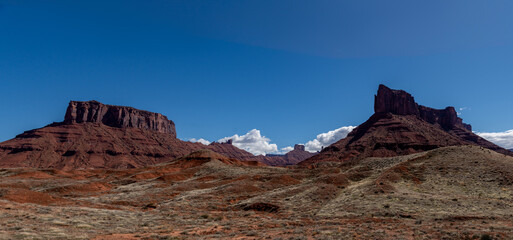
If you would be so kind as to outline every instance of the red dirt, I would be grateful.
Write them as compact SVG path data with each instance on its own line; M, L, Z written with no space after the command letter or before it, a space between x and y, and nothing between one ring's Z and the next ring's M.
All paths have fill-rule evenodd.
M43 205L59 205L63 204L70 203L70 201L59 197L55 197L49 194L40 192L33 191L26 189L10 189L0 197L1 198L15 202L22 203L31 203Z

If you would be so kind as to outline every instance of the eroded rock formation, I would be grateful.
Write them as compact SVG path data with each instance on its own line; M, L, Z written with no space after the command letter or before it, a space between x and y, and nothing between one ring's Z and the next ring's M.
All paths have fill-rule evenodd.
M305 146L304 145L296 144L293 150L283 155L275 155L271 154L264 156L256 156L254 159L261 162L271 166L285 166L294 165L306 159L315 155L317 153L312 153L305 150Z
M208 146L198 143L193 143L177 139L174 123L161 114L136 109L129 107L106 105L95 101L83 102L71 101L66 112L64 122L54 123L42 128L27 131L10 140L0 143L0 167L22 167L71 169L108 168L121 169L142 167L158 163L167 162L201 149L208 149L222 154L230 158L235 158L241 160L254 160L252 154L229 144L215 144Z
M301 151L305 151L305 146L304 145L296 144L294 146L294 150Z
M131 107L108 105L106 105L96 101L88 101L84 102L76 101L71 101L68 106L65 116L64 123L67 124L91 122L94 123L100 123L110 127L127 128L137 128L156 131L169 134L176 138L175 124L165 116L159 113L155 113L136 109Z
M306 159L315 155L317 153L311 153L305 150L304 145L296 144L293 150L283 155L277 155L269 154L265 156L261 155L256 156L246 151L240 149L232 145L232 140L228 140L227 142L221 143L214 142L208 145L208 147L221 154L234 158L246 161L256 161L272 166L285 166L294 165Z
M365 122L356 128L345 138L323 149L321 153L302 162L302 165L328 161L344 161L357 158L374 157L388 157L409 154L447 146L464 145L478 145L508 155L513 155L510 151L506 150L478 136L471 131L471 126L462 122L462 119L458 117L454 107L448 107L444 109L434 109L417 104L410 94L402 90L394 90L380 84L375 100L375 113Z
M384 85L379 85L378 92L375 96L375 103L374 107L375 113L389 113L397 115L413 115L429 123L438 125L446 130L450 130L454 128L464 128L470 131L472 130L470 124L464 124L461 118L458 117L454 107L448 107L444 109L435 109L420 105L416 103L413 96L402 90L394 90L389 88Z

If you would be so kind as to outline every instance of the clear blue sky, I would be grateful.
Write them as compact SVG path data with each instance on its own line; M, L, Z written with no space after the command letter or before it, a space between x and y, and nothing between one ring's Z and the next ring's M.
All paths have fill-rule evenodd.
M463 111L461 117L479 132L498 132L513 129L513 1L436 0L424 1L367 0L343 1L264 0L204 1L104 1L38 1L0 0L0 141L7 140L24 131L62 120L69 100L97 100L107 104L126 105L165 114L176 123L178 135L181 139L198 138L213 140L258 129L280 147L313 139L317 134L344 126L361 124L373 113L373 97L380 83L412 93L420 104L440 108L450 105L471 109Z

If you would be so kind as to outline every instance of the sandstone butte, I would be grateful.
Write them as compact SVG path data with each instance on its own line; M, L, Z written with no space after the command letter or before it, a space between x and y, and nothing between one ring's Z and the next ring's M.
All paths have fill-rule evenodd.
M137 168L170 161L187 155L197 150L208 149L232 159L247 161L258 161L270 166L306 165L330 161L345 161L356 158L377 157L386 157L410 154L447 146L468 145L478 145L508 155L513 155L513 152L504 149L474 134L469 124L465 124L452 106L444 109L434 109L417 104L410 94L401 90L394 90L380 84L375 100L374 108L375 112L368 120L356 128L345 138L325 148L318 155L305 151L304 145L296 145L292 151L284 155L257 156L236 147L229 141L225 143L212 143L208 145L183 141L176 137L175 124L164 115L122 106L106 105L96 101L79 102L74 100L70 102L63 122L53 123L45 127L24 132L13 139L0 143L0 168L22 167L72 169L111 168L116 169Z
M472 132L471 125L463 123L462 119L458 117L454 107L448 107L444 109L435 109L420 105L416 103L413 96L402 90L393 90L381 84L375 97L374 113L369 119L350 132L347 137L325 148L318 154L299 163L304 166L321 162L333 161L338 162L357 158L376 157L389 157L410 154L447 146L468 145L478 145L506 155L513 156L512 152L498 146L480 137Z
M77 101L71 101L66 111L64 121L51 124L42 128L31 130L18 135L13 139L0 143L0 167L6 168L19 167L71 169L110 168L116 169L137 168L173 160L185 156L190 153L202 149L208 149L221 154L229 158L245 161L259 161L269 165L290 165L314 155L303 150L296 150L287 155L270 157L262 156L256 156L231 144L231 142L225 143L213 143L207 146L200 143L194 143L180 140L176 136L175 123L162 114L135 109L131 107L107 105L96 101L81 102Z

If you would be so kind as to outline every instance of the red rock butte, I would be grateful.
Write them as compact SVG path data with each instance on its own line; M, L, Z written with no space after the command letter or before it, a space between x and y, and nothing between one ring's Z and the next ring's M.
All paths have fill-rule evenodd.
M213 143L206 145L181 140L177 138L175 124L165 116L161 114L137 109L131 107L108 105L95 101L71 101L66 111L63 122L54 123L39 129L30 130L18 135L13 139L0 143L0 166L5 168L28 167L34 168L81 169L110 168L114 169L137 168L170 161L183 157L192 152L204 149L208 149L232 159L244 161L258 161L268 165L278 166L293 165L315 154L297 149L286 155L280 156L256 156L235 146L231 142L225 143Z
M93 100L84 102L78 101L70 101L65 116L64 123L68 124L90 122L97 123L101 123L107 126L122 128L137 128L151 130L163 133L167 133L176 138L176 134L175 125L173 121L167 119L167 117L159 113L155 113L136 109L131 107L107 105L101 103Z
M429 123L437 125L446 130L454 129L456 127L466 129L470 131L472 130L471 125L463 123L461 118L458 117L454 107L447 107L444 109L434 109L417 104L412 96L408 93L402 90L393 90L381 84L379 86L377 95L375 95L375 100L374 109L375 113L390 113L398 115L413 115Z
M335 161L345 161L356 158L375 157L387 157L410 154L429 150L441 147L463 145L477 145L508 155L513 155L511 151L502 148L474 134L470 125L463 123L462 119L458 117L454 107L448 107L444 109L435 109L417 104L410 94L402 90L394 90L380 84L375 100L374 108L375 112L368 120L349 133L347 137L323 149L321 153L300 163L302 166L320 162Z

